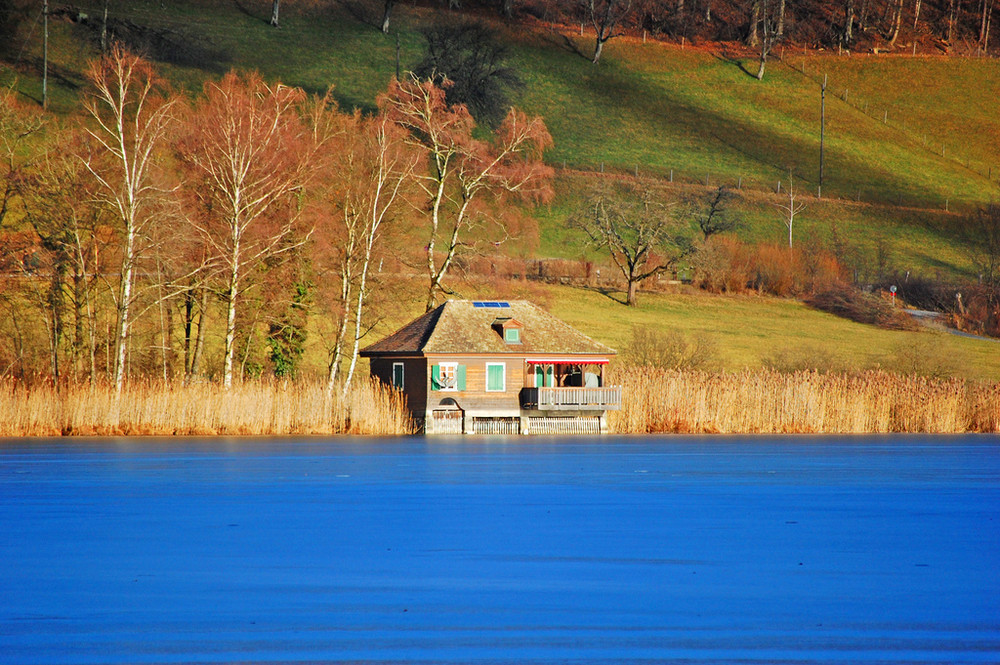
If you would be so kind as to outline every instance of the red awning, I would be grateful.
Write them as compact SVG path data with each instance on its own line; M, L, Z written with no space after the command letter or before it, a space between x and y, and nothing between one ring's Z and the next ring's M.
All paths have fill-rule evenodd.
M577 364L581 365L594 364L601 365L610 363L607 358L586 359L565 357L552 357L550 358L526 358L526 363L539 365L560 364Z

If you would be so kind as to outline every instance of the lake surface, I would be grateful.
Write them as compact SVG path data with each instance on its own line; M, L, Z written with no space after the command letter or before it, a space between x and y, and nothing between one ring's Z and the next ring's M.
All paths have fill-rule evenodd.
M0 442L0 663L237 663L306 662L393 663L990 663L1000 662L1000 440L996 437L661 438L537 439L76 440Z

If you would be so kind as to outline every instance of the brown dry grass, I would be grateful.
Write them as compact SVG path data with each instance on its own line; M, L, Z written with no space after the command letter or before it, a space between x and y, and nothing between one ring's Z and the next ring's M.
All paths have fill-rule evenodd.
M1000 383L989 384L953 379L941 380L876 371L857 374L752 370L731 374L618 367L612 380L623 387L623 410L609 414L610 430L619 433L685 432L704 433L763 433L1000 432ZM244 435L339 434L398 435L415 432L402 395L374 380L357 381L347 399L326 396L325 386L317 383L248 382L227 391L217 384L178 385L135 382L127 385L116 409L113 390L108 386L27 387L0 382L0 436L115 435Z
M330 399L321 383L247 382L227 390L216 384L179 385L136 382L127 384L117 405L111 386L64 386L57 390L50 386L23 387L9 383L0 383L0 436L105 435L251 435L330 434L394 435L413 433L414 428L401 394L376 381L365 379L356 382L346 399L341 399L337 390Z
M730 374L645 369L618 369L613 382L624 386L622 411L609 414L610 430L620 433L678 432L713 433L839 433L924 432L935 433L1000 432L1000 384L973 383L958 379L940 380L875 371L857 374L802 372L787 374L764 369Z

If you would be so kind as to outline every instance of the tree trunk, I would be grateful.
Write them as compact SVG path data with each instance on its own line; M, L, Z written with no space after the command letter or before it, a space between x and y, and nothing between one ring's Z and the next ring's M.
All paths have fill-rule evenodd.
M946 40L950 46L953 36L953 31L955 19L956 9L956 0L950 0L949 16L947 34Z
M777 25L776 27L775 36L778 40L784 35L784 23L786 0L779 0L778 15Z
M365 294L367 286L367 276L371 261L374 236L369 236L360 276L354 311L355 324L354 329L354 339L349 369L344 383L343 394L346 397L350 387L356 367L359 351Z
M767 56L766 52L762 48L760 55L759 63L759 67L756 76L757 80L759 81L763 79L765 72L766 60Z
M274 27L279 27L279 14L280 0L273 0L272 5L272 15L270 21L270 25Z
M915 0L915 4L914 17L913 28L915 32L917 30L922 3L921 0Z
M190 378L191 372L193 345L194 317L194 292L189 288L183 295L183 321L184 339L183 346L184 354L183 358L184 362L184 375L186 380Z
M341 312L334 347L328 367L327 396L331 395L338 376L341 358L343 354L343 346L351 311L351 291L353 279L353 274L351 261L354 251L354 243L352 238L345 248L344 262L341 267L341 289L340 300Z
M384 34L388 34L392 10L396 1L397 0L385 0L384 5L383 17L381 26L381 30Z
M993 0L983 0L979 41L980 47L983 53L986 53L988 46L992 10L993 8Z
M759 41L759 34L760 12L761 11L760 0L754 0L752 5L749 25L747 35L745 40L745 44L750 47L754 47L758 45Z
M236 304L238 292L239 275L238 264L238 250L235 250L233 259L234 263L231 268L226 296L227 314L226 335L225 335L223 380L224 386L227 390L231 387L233 378L233 364L234 356Z
M62 335L62 322L63 316L62 309L63 281L64 267L60 263L53 267L48 296L51 317L50 340L51 366L53 380L57 385L60 377L59 349Z
M83 372L82 360L84 352L85 325L85 311L84 306L86 279L84 271L78 266L74 267L73 283L74 326L73 363L74 379L78 381Z
M854 0L846 0L845 5L845 18L844 27L842 35L842 46L845 48L850 48L853 38L854 6Z
M891 35L889 38L889 45L894 46L900 32L904 0L898 0L893 20L893 25Z
M634 277L630 276L628 282L626 300L626 304L629 306L635 306L636 295L638 282Z
M594 54L592 60L592 64L597 64L601 56L603 47L603 42L599 35L596 39L595 46Z
M118 313L116 328L114 374L114 382L116 393L116 406L122 390L124 380L127 345L130 328L129 321L134 273L135 245L135 230L130 223L126 231L126 245L124 249L123 262L119 292Z
M514 0L501 0L501 13L504 17L508 19L513 17L513 10Z
M868 20L870 12L870 0L862 0L859 18L859 27L862 32L868 31Z
M202 287L201 292L201 296L197 321L197 333L195 345L191 363L191 376L194 377L199 375L201 371L201 363L205 344L206 326L205 316L208 305L209 292L206 288Z

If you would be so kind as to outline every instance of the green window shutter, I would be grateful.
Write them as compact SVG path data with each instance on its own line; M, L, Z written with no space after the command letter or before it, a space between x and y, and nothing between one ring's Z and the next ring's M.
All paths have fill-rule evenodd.
M554 387L554 367L550 366L546 368L546 374L545 381L546 387Z
M457 390L462 391L466 390L466 365L458 365L456 375L457 373Z
M431 390L434 391L440 390L440 365L434 364L431 369Z
M505 369L503 365L487 365L487 391L505 391Z
M534 387L538 388L543 387L544 383L544 371L543 366L537 365L534 368Z

